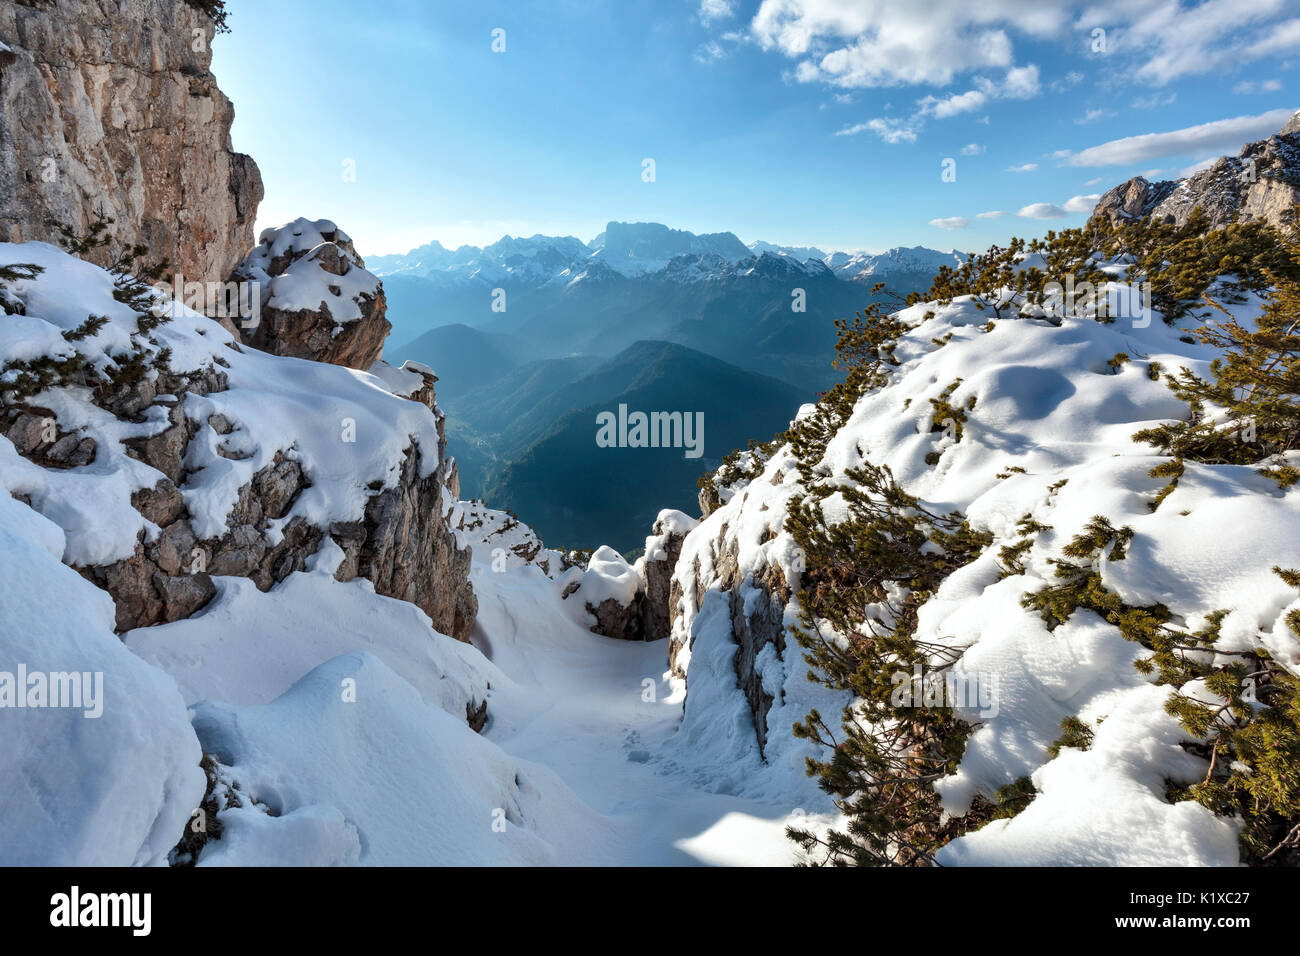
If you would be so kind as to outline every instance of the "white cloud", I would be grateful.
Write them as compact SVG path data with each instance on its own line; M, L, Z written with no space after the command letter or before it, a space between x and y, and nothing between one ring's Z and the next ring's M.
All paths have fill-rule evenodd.
M1021 173L1036 171L1039 167L1037 163L1026 163L1018 166L1007 167L1005 171L1013 173Z
M1160 86L1185 76L1206 74L1300 48L1300 20L1278 20L1293 4L1288 0L1202 0L1094 0L1080 14L1074 25L1088 33L1096 26L1107 30L1107 47L1104 57L1131 70L1132 79Z
M1053 42L1088 50L1094 27L1106 30L1106 50L1091 54L1113 76L1163 86L1183 76L1216 73L1248 62L1300 52L1300 20L1293 0L1057 0L1028 4L1020 0L931 0L925 3L884 2L880 0L762 0L749 26L750 35L764 49L777 51L797 63L793 75L802 82L822 82L841 87L948 86L956 77L994 70L1007 70L998 95L1004 98L1026 98L1039 93L1038 69L1016 66L1016 44L1024 39ZM1072 72L1047 84L1054 92L1082 81L1079 73ZM735 0L704 0L702 8L717 4L735 8Z
M1007 215L1007 213L1003 211L987 211L977 214L976 218L983 219L995 219Z
M1062 77L1052 81L1049 85L1049 89L1053 92L1058 93L1063 92L1081 83L1085 79L1084 74L1076 71L1070 71Z
M1097 202L1100 198L1100 194L1093 194L1075 196L1066 201L1063 206L1064 212L1081 213L1090 213L1095 207Z
M1076 124L1087 124L1107 116L1114 115L1102 108L1087 109L1083 116L1075 120Z
M958 230L967 228L970 225L968 219L961 217L951 217L947 218L937 218L929 221L929 225L944 230Z
M730 18L735 12L733 0L701 0L698 16L703 24L708 25L714 22Z
M1244 50L1246 57L1253 59L1280 54L1286 52L1293 52L1300 48L1300 18L1294 18L1277 25Z
M1282 85L1277 78L1258 82L1252 81L1242 81L1233 86L1232 91L1240 95L1258 93L1277 92L1282 89Z
M1178 95L1174 92L1166 93L1155 93L1134 99L1131 104L1132 108L1142 110L1149 110L1171 105L1176 101Z
M1038 67L1032 63L1024 67L1011 69L1006 74L998 95L1003 98L1014 99L1027 99L1038 95L1040 91L1039 72Z
M980 155L985 152L986 147L980 144L972 143L962 147L960 154L964 156L975 156Z
M886 143L895 144L903 142L915 142L917 138L917 131L912 121L886 118L874 118L866 122L845 127L837 131L835 135L840 136L849 136L869 131L875 133Z
M1092 186L1100 184L1103 180L1103 177L1095 177L1083 183L1083 185L1088 186Z
M710 40L699 46L694 52L693 57L697 62L704 64L712 63L725 58L726 52L722 46L715 40Z
M1036 203L1025 206L1017 212L1017 216L1024 218L1039 219L1059 218L1067 215L1066 210L1059 206L1049 203Z
M1056 34L1069 23L1069 12L1052 4L1040 4L1038 9L1026 12L1017 0L988 0L978 5L959 0L938 0L925 4L850 2L843 0L763 0L751 24L751 31L762 48L773 49L811 68L795 73L806 81L819 81L845 87L877 87L904 84L945 86L960 74L987 69L1007 69L1014 65L1010 32L1043 37Z
M938 119L947 118L961 113L974 111L983 107L987 101L987 95L977 90L970 90L964 93L951 95L940 99L929 95L918 102L919 115L930 115Z
M1293 114L1291 109L1279 109L1255 116L1243 116L1216 121L1165 133L1151 133L1117 139L1063 157L1067 165L1078 167L1094 167L1132 164L1158 158L1212 150L1237 150L1242 144L1277 132Z

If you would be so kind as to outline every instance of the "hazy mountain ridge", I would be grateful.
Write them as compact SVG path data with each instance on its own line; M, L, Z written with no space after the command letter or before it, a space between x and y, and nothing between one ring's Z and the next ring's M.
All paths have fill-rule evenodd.
M952 250L945 252L924 247L896 247L879 253L837 251L828 253L815 246L787 246L759 240L746 246L733 232L697 234L656 223L609 222L605 230L586 244L572 236L559 237L536 234L525 239L508 236L484 247L465 245L449 251L436 240L403 254L372 256L367 260L369 270L386 279L401 275L421 277L441 286L467 282L542 283L559 280L572 281L599 264L625 277L641 277L659 273L674 274L673 264L684 257L710 263L719 274L748 260L772 256L802 264L811 261L822 263L843 279L878 277L904 272L937 271L938 266L962 262L967 254Z

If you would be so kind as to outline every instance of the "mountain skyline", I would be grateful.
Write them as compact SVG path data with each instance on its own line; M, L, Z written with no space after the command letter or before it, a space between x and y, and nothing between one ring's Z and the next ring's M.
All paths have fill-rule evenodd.
M658 226L697 238L728 237L735 240L745 250L738 258L767 254L788 256L799 261L814 259L827 262L838 255L841 263L855 257L884 259L899 252L931 252L938 255L948 255L961 251L955 246L944 249L933 246L893 246L885 248L832 248L828 251L819 246L796 246L757 238L747 242L734 232L723 232L699 235L684 229L674 229L659 222L633 222L610 220L603 230L587 241L572 235L549 235L542 233L527 235L503 234L498 240L479 247L467 242L457 246L445 246L437 237L401 252L368 256L367 267L378 276L403 272L419 272L422 268L435 269L454 264L463 264L477 254L491 250L500 256L521 251L519 247L528 243L535 245L541 240L556 246L571 243L592 252L604 250L604 236L612 226Z
M238 149L260 157L267 193L258 228L308 214L347 222L362 254L403 253L437 236L451 246L488 244L504 234L593 236L609 218L666 222L702 235L723 229L788 245L849 249L934 245L960 234L962 247L985 248L1012 231L1030 238L1084 221L1090 200L1108 184L1149 172L1165 179L1276 129L1296 105L1289 55L1300 50L1300 21L1293 0L1262 0L1247 11L1227 2L1050 3L1032 9L1004 0L980 8L948 1L913 10L901 4L836 4L823 0L728 0L522 5L491 0L455 8L398 0L332 7L325 17L307 0L268 4L229 0L232 33L216 39L213 69L239 107L231 134ZM366 62L343 82L315 83L325 62ZM264 91L289 90L292 111ZM291 33L301 41L287 47L276 39Z

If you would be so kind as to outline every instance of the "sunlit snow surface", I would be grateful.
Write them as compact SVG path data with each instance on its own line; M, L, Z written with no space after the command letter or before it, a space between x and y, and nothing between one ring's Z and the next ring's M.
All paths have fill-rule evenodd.
M834 823L830 802L803 770L810 746L789 731L814 706L833 716L845 700L810 681L798 648L765 649L754 666L774 701L761 758L749 706L737 685L728 598L719 588L719 548L733 549L742 576L774 564L797 583L800 554L781 524L799 481L789 450L778 450L754 482L723 490L724 505L703 522L673 521L687 535L676 577L683 596L675 629L685 681L666 675L666 642L626 643L592 634L586 600L629 596L629 565L606 552L589 569L571 568L506 515L448 497L443 507L462 545L471 548L479 615L471 647L436 632L419 609L333 577L341 556L332 544L266 594L242 579L218 577L216 598L190 620L114 635L111 600L67 565L115 561L158 530L130 506L130 494L161 476L124 453L120 440L166 427L164 421L118 422L76 389L61 389L32 399L96 439L100 454L90 466L60 471L39 468L0 442L0 668L103 671L106 709L98 720L67 710L0 710L0 863L164 864L204 793L198 758L206 750L248 802L222 812L223 836L202 849L198 864L789 864L796 856L783 828ZM1097 513L1136 532L1127 558L1101 567L1104 583L1133 604L1159 600L1192 629L1224 607L1222 650L1263 646L1292 671L1300 669L1300 648L1283 620L1300 602L1269 568L1300 567L1300 488L1283 492L1249 467L1192 465L1157 512L1146 506L1163 482L1146 474L1160 459L1129 437L1141 427L1186 413L1146 364L1204 369L1211 354L1156 318L1145 328L1075 318L1004 320L985 333L989 315L960 300L945 308L912 307L891 385L865 398L827 449L823 470L833 480L864 460L889 465L901 484L933 510L959 509L996 539L986 555L951 576L919 613L922 639L966 650L959 669L996 681L999 708L973 732L958 773L938 785L950 813L1026 774L1039 792L1026 811L957 839L939 854L942 864L1236 864L1236 825L1191 803L1167 804L1164 782L1204 776L1157 688L1131 666L1140 649L1085 612L1051 632L1019 600L1051 579L1051 559ZM224 357L231 388L183 405L200 430L191 452L185 502L206 533L219 533L239 486L279 451L297 457L312 483L290 512L318 524L359 518L373 482L392 484L406 447L418 442L426 470L437 466L435 413L403 398L415 381L382 366L373 374L228 348L228 332L184 311L157 332L178 371ZM30 315L0 320L0 361L62 351L62 335L95 312L112 322L78 347L101 362L125 346L134 321L112 297L110 277L43 244L0 245L0 262L38 262L48 269L38 281L14 283ZM1049 527L1024 558L1026 572L1000 580L994 558L1026 512ZM952 404L977 399L961 441L930 431L931 402L959 377ZM1092 749L1046 756L1065 715L1096 726ZM481 735L468 728L465 711L487 699L489 720ZM218 412L238 427L226 437L205 425ZM337 440L343 417L356 421L356 443ZM250 456L233 460L215 453L219 439ZM758 592L745 580L739 598L749 607ZM1119 351L1132 358L1116 372L1107 361ZM1233 307L1248 322L1257 299Z

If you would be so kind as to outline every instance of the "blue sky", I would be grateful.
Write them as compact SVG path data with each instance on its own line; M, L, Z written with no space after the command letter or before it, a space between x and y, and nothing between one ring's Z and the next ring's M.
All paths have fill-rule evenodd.
M1048 0L933 0L929 4L856 0L366 0L227 0L233 32L216 39L213 71L236 107L234 146L255 156L267 185L258 228L302 216L333 219L352 236L361 255L402 252L435 238L450 246L538 232L592 238L610 219L656 221L697 232L732 230L743 239L872 251L900 245L969 249L1083 223L1090 197L1138 173L1170 178L1277 129L1300 100L1293 60L1300 56L1300 0L1099 0L1086 4ZM642 180L646 158L655 160L655 181ZM504 53L491 49L496 29L504 30ZM955 181L944 181L945 160L955 161Z

